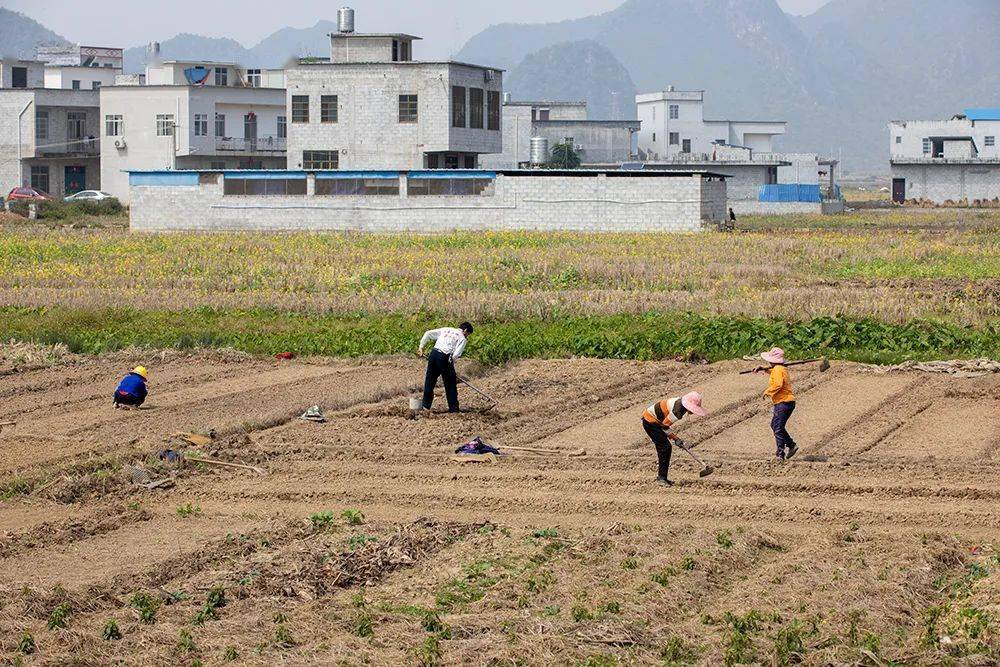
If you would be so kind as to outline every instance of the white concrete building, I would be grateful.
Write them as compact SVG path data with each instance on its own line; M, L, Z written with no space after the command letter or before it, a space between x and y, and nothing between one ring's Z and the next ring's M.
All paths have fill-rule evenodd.
M61 65L46 65L44 69L44 87L51 89L84 90L97 90L104 86L110 86L115 84L116 78L122 71L108 68Z
M677 91L670 87L664 91L636 95L638 119L643 123L639 135L639 152L642 159L654 162L670 160L681 155L710 156L719 144L748 148L754 152L773 153L773 139L785 133L786 121L752 121L708 120L704 118L704 91Z
M512 169L530 166L530 146L532 137L543 137L549 140L549 146L570 141L579 155L584 166L597 165L616 165L633 159L633 139L640 129L639 120L589 120L586 102L518 101L506 100L503 105L502 120L503 132L502 153L482 156L480 163L485 168Z
M60 198L85 189L97 189L100 183L100 125L99 92L91 90L67 90L37 88L5 88L0 91L0 189L4 195L15 186L30 185Z
M969 205L1000 199L1000 149L996 143L1000 133L1000 109L968 109L949 120L931 121L894 121L890 123L890 160L893 200L899 203L910 200L927 200L939 204L948 202Z
M60 46L41 46L36 49L37 59L47 65L112 69L122 71L124 63L124 54L122 49L116 48L87 46L76 44Z
M331 35L331 51L329 60L305 59L286 70L289 124L288 141L288 166L307 170L322 169L476 168L481 154L501 152L501 129L502 70L459 62L422 62L413 60L413 42L419 38L405 34L365 34L353 32L353 15L350 27Z
M127 202L129 194L127 170L154 169L284 169L287 131L284 88L263 87L267 84L282 83L283 77L257 70L246 70L233 63L218 63L169 61L147 67L144 85L109 85L100 89L101 123L101 189Z

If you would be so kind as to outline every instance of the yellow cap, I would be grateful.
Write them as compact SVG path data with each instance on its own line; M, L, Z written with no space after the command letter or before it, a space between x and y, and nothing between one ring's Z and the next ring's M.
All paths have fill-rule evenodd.
M148 373L147 369L143 366L137 366L132 372L140 376L144 379L148 379Z

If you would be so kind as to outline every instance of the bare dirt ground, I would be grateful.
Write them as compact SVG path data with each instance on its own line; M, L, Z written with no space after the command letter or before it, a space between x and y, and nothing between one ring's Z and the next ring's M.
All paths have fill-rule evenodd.
M765 378L737 375L743 361L706 366L585 360L525 362L479 374L475 384L501 400L493 410L462 388L467 413L410 419L406 401L421 380L422 366L411 359L291 362L177 354L155 361L148 409L120 413L109 406L116 376L134 360L117 357L0 374L0 421L15 421L0 437L0 656L37 664L304 664L818 664L997 664L1000 642L1000 377L961 379L915 373L871 375L850 364L793 372L800 405L789 427L802 448L797 460L774 463L768 405L759 398ZM683 424L678 432L718 469L703 480L691 458L675 448L672 490L655 486L655 456L638 423L647 403L692 389L702 390L711 416ZM156 477L165 474L155 457L176 431L216 432L212 444L186 452L264 467L266 474L189 464L177 473L174 488L149 491L130 484L121 464L140 464ZM588 450L585 458L515 453L494 463L453 463L454 447L476 434L496 445ZM296 416L313 403L325 408L327 424L305 423Z

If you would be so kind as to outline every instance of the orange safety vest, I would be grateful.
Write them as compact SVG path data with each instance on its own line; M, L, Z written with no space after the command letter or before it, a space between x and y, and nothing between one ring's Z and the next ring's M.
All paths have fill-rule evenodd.
M673 398L668 400L662 400L648 407L643 414L643 420L651 424L656 424L666 429L675 423L673 408L679 398Z

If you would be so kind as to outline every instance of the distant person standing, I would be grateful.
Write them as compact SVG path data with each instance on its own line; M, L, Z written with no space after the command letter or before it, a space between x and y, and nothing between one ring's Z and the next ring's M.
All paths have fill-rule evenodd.
M126 375L120 382L113 396L113 403L115 408L125 409L138 408L144 403L148 393L147 385L148 379L148 370L142 366L137 366L132 372Z
M726 226L726 231L735 231L737 219L736 215L733 209L730 207L728 210L728 214L729 220Z
M769 386L762 396L765 400L770 399L773 403L773 414L771 426L776 442L776 456L779 461L784 461L792 458L798 450L798 446L785 427L796 407L796 400L793 393L789 374L786 366L784 350L776 347L770 351L761 354L762 359L770 364L768 368L762 367L755 369L759 372L769 371L770 377Z
M424 386L422 407L429 411L433 405L434 393L438 378L442 377L450 413L459 413L459 405L457 387L457 377L453 362L463 354L468 338L475 331L470 323L464 322L457 328L446 327L425 332L418 347L418 354L423 358L425 346L431 341L435 341L435 345L429 354Z

